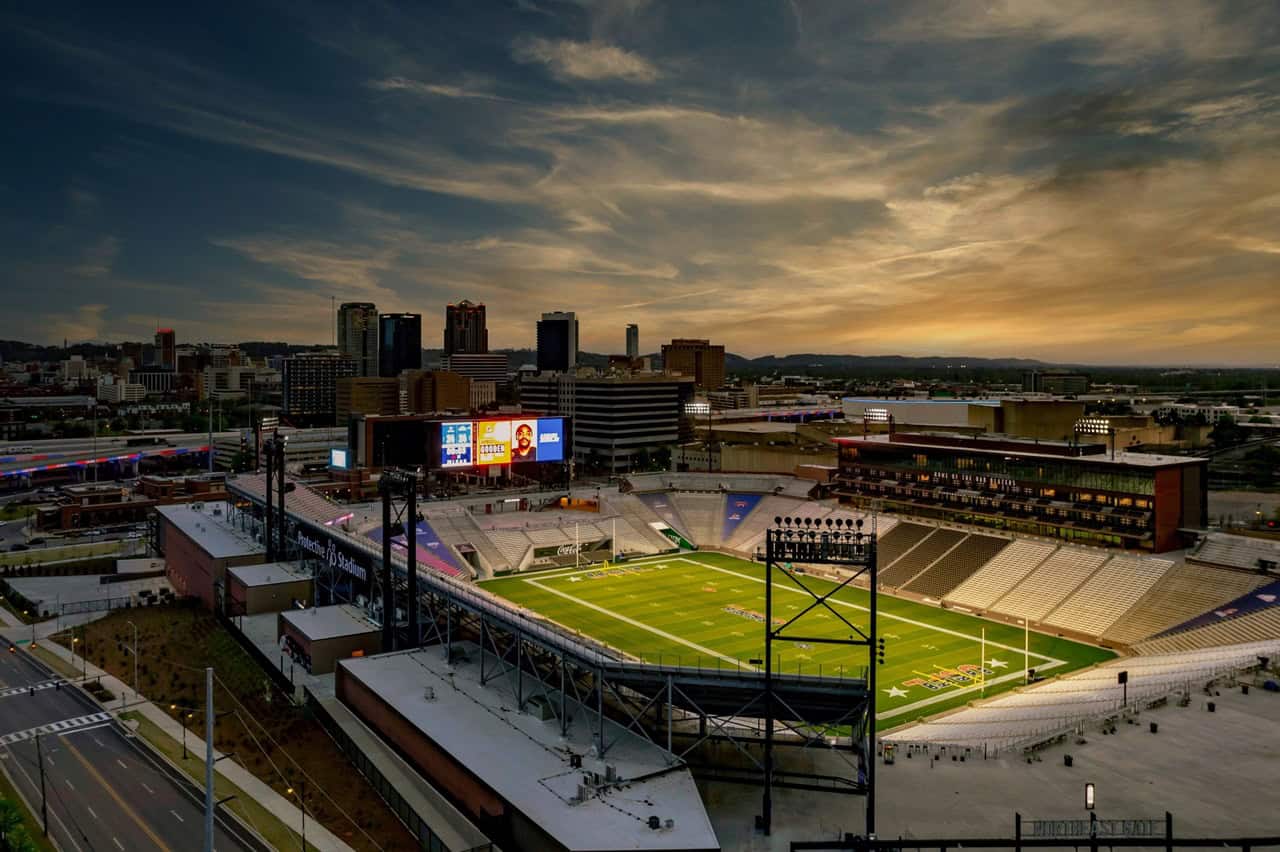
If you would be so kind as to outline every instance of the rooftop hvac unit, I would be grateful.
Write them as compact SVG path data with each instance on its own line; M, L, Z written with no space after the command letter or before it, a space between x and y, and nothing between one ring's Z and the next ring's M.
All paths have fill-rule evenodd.
M617 771L615 766L607 764L605 768L605 781L608 783L615 783L618 779Z
M579 784L575 794L571 800L571 803L576 804L584 802L588 797L588 790L586 786L582 784Z
M425 701L430 702L435 701L436 697L434 687L428 686L424 688L424 694L423 696Z

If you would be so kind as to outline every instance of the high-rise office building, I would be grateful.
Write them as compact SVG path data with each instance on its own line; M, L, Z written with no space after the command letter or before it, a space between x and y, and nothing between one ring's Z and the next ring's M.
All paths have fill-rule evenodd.
M356 363L335 353L307 353L283 359L283 409L292 420L314 425L333 425L335 421L338 378L355 376Z
M379 319L379 376L396 378L404 369L420 369L422 365L421 328L421 314L397 313L395 314L382 314Z
M711 345L707 339L673 339L670 344L662 345L662 354L664 369L667 373L694 377L699 390L717 390L723 385L725 374L725 354L723 345Z
M571 418L573 456L579 461L602 465L615 473L629 470L644 456L676 444L681 438L681 421L686 404L695 396L693 378L655 376L588 379L566 374L522 377L519 392L520 403L524 410Z
M626 327L626 354L628 358L633 360L639 358L639 332L637 324L628 324Z
M376 307L373 303L343 303L339 308L337 318L337 343L340 354L356 363L357 377L375 377L379 376L378 317Z
M336 383L336 421L338 426L346 426L353 414L395 415L400 413L400 383L398 379L392 378L354 376L337 378Z
M576 368L578 351L578 322L574 312L547 312L537 324L537 369L541 372L571 372Z
M486 323L486 309L484 304L478 304L465 300L455 304L447 304L444 332L444 356L459 354L486 354L488 350L488 337Z
M170 328L160 328L155 335L155 358L156 366L172 371L177 369L176 338L174 330Z

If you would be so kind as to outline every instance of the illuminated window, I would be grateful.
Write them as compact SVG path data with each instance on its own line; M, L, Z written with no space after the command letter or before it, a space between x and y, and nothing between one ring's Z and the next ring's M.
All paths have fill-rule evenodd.
M1080 493L1078 499L1082 502L1093 502L1093 495L1089 493Z

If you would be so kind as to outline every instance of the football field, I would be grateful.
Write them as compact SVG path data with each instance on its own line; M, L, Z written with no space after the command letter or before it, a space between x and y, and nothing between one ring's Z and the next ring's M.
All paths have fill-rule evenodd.
M588 567L524 573L482 583L488 591L645 661L669 664L752 668L749 661L763 656L765 595L764 566L717 553L681 553ZM878 667L877 704L881 727L893 727L1024 683L1024 661L1040 675L1058 675L1113 658L1111 651L1032 632L1027 637L1021 628L888 596L879 595L879 633L886 641L886 663ZM860 678L867 663L867 649L816 643L774 642L775 670ZM774 573L774 622L800 616L786 632L818 638L850 636L849 628L823 606L801 614L812 600L790 580ZM868 591L846 586L831 601L833 609L864 632L868 628ZM810 589L826 592L835 584L807 574L801 579Z

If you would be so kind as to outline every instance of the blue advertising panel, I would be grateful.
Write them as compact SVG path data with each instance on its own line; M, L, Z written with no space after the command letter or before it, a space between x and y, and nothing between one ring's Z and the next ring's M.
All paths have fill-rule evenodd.
M746 517L762 499L762 494L751 494L731 493L726 497L725 516L723 521L722 540L727 542L729 538L737 529Z
M472 422L447 422L441 424L441 456L440 463L442 468L460 468L473 466L474 462L473 439L474 431Z
M537 461L563 461L565 437L564 432L564 420L560 418L538 418L536 422L537 454Z

